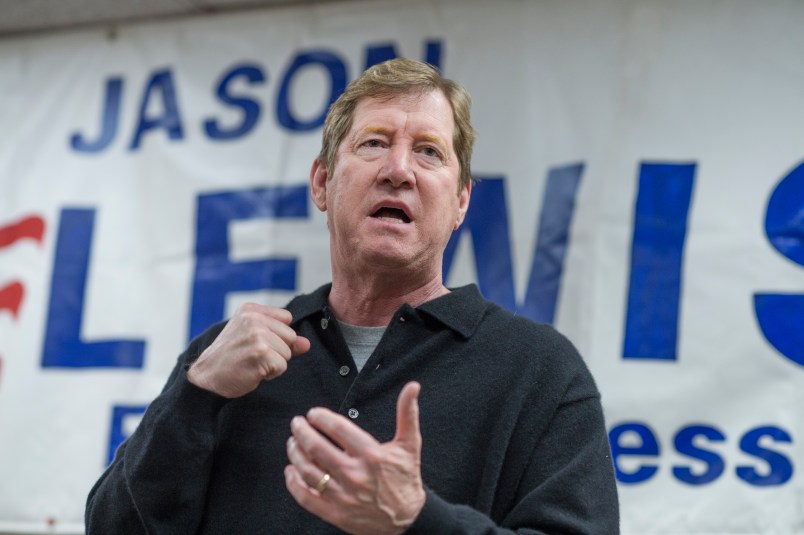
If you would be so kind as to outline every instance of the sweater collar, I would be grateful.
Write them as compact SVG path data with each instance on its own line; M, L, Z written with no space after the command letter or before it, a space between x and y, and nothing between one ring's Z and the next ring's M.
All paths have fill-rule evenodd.
M459 334L464 338L470 338L483 318L488 304L480 293L476 285L470 284L457 288L451 289L449 293L426 302L419 306L417 310L435 319ZM293 316L292 326L296 325L301 321L315 314L320 314L325 317L331 317L332 314L328 306L327 299L331 289L331 282L320 287L312 293L298 296L291 300L287 307Z

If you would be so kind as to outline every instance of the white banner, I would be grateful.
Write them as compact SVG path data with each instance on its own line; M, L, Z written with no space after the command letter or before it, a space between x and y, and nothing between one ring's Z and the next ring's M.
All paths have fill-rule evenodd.
M396 55L428 60L471 90L478 138L472 166L478 183L466 223L447 250L447 284L478 283L485 296L536 320L552 322L578 346L600 384L619 482L623 534L804 534L804 454L804 166L804 63L804 3L723 0L667 2L422 0L332 3L11 39L0 41L0 530L81 532L85 497L114 452L159 390L189 338L248 298L277 305L330 279L325 220L308 199L307 178L328 103L368 65Z

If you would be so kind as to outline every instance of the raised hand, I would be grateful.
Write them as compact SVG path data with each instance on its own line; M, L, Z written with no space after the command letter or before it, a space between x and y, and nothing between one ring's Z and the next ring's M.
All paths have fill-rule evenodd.
M348 419L325 408L312 408L305 417L295 417L291 423L292 435L288 441L287 450L291 464L285 468L286 486L296 501L308 511L343 530L354 535L395 535L401 533L415 521L425 501L420 464L422 440L419 425L418 395L421 386L414 382L405 385L398 397L396 435L390 442L381 443Z
M292 320L291 313L284 309L252 303L247 303L240 306L216 339L199 357L188 370L187 379L194 384L228 398L236 398L251 392L264 380L270 380L284 373L291 358L306 352L310 347L309 340L299 335L289 326Z

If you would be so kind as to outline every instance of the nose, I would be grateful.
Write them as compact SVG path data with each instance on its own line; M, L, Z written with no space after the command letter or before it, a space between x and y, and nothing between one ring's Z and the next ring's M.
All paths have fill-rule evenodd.
M397 188L406 186L411 187L415 184L416 180L415 174L413 168L412 153L408 148L401 144L397 144L392 146L388 152L377 177L381 183L388 183Z

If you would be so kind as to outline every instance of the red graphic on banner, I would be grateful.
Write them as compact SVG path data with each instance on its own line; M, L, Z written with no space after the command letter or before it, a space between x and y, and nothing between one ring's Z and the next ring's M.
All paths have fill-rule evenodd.
M19 308L24 296L24 287L20 282L15 281L0 289L0 311L9 310L16 320Z
M17 241L25 238L29 238L41 243L44 234L45 226L44 220L40 217L36 216L29 216L15 223L4 226L0 226L0 248L6 247L11 245Z
M8 247L21 240L29 238L41 244L44 235L45 223L41 217L35 216L28 216L16 222L0 227L0 249ZM16 321L21 304L24 298L25 292L23 284L17 280L6 284L0 284L0 312L7 309ZM2 381L3 364L2 357L0 357L0 381Z

